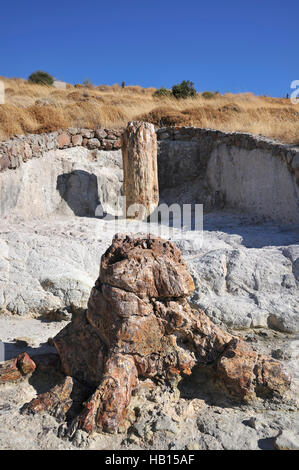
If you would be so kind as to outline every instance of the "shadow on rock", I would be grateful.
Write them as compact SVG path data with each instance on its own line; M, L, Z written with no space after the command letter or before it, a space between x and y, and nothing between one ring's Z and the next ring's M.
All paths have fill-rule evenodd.
M202 400L209 406L230 407L239 405L240 403L232 398L224 394L217 385L217 377L213 369L206 366L203 367L199 366L195 366L192 371L192 374L183 378L178 385L178 390L179 388L181 398L190 399L194 399L194 398Z
M62 199L64 200L75 215L81 217L95 217L95 213L96 209L100 204L98 193L98 181L96 175L82 170L74 170L73 172L61 174L57 179L57 189Z
M38 395L44 393L61 382L65 377L62 371L60 359L58 354L54 353L49 353L45 354L41 354L31 355L36 365L36 369L34 373L29 379L29 384L34 387Z

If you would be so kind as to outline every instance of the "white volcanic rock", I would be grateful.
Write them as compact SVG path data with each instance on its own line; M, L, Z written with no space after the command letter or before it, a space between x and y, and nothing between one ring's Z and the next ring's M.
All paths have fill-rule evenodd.
M151 232L164 238L174 238L188 263L197 288L191 300L200 307L217 323L223 323L232 328L270 327L287 332L299 331L298 319L299 255L298 234L294 228L279 226L272 223L258 223L247 215L226 210L204 214L204 232L188 232L183 235L177 229L169 236L165 232L168 227L130 221L126 227L124 220L119 219L117 226L111 216L115 211L116 200L122 194L122 159L120 151L91 151L81 147L48 152L42 158L32 159L15 170L8 170L0 175L1 202L0 207L0 311L15 313L22 315L38 315L52 312L85 308L90 291L97 277L100 258L116 232ZM100 202L102 209L110 215L110 220L95 218L94 213Z
M0 255L0 293L1 309L18 314L42 314L58 310L62 310L67 307L85 307L89 295L90 287L93 283L96 272L97 258L99 259L101 253L96 254L98 247L88 244L82 244L78 241L50 234L51 226L49 226L49 236L38 235L29 231L12 232L4 235L8 248L8 257L9 263Z
M78 217L66 218L55 217L42 221L28 221L18 224L6 222L0 229L0 309L23 315L47 313L66 308L85 308L91 287L97 277L100 258L102 254L109 245L113 236L116 231L124 232L128 230L123 221L119 221L116 228L113 220ZM178 246L182 251L195 281L196 290L191 301L201 307L215 323L223 323L233 328L269 327L288 332L298 332L298 281L295 276L298 260L296 246L282 247L246 248L241 244L242 238L219 232L204 232L203 243L199 242L199 233L189 231L186 239L182 239L182 235L177 231L172 234ZM145 232L148 227L145 223L137 226ZM152 225L150 230L157 233L159 228ZM136 222L130 222L130 226L134 232Z
M90 151L82 147L77 147L69 149L45 152L44 157L30 160L15 170L6 171L0 175L0 218L16 216L26 219L37 218L44 218L54 214L69 216L71 215L93 217L99 204L103 206L104 211L109 212L115 206L122 189L122 159L120 151Z
M277 247L268 247L256 249L249 249L241 246L237 249L221 250L212 250L191 260L190 264L196 283L196 292L192 299L215 321L223 322L232 327L238 328L265 327L269 326L284 332L294 332L299 330L298 306L299 302L298 284L294 272L298 258L292 260L285 256L286 249Z

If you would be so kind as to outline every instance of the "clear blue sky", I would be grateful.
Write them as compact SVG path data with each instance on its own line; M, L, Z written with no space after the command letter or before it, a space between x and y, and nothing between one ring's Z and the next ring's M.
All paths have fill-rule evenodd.
M185 79L193 81L198 91L211 90L238 92L251 91L257 94L266 94L274 96L283 96L290 91L289 87L292 80L299 79L299 0L226 0L203 1L187 0L104 0L72 0L30 0L12 1L1 2L1 17L0 76L27 78L30 73L38 69L47 71L57 78L72 83L81 83L86 77L96 85L125 82L132 85L168 87Z

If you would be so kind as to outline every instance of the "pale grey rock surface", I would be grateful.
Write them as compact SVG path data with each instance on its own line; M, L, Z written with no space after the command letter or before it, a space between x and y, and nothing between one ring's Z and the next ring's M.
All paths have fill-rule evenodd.
M270 219L283 224L299 225L299 210L298 149L294 146L281 144L261 137L242 133L231 133L208 129L178 128L172 128L158 129L159 148L158 157L160 191L167 202L183 202L203 203L206 212L212 209L233 209L246 212L265 220Z
M1 203L0 248L0 311L35 316L86 307L90 291L97 276L100 258L116 232L138 231L158 233L162 226L130 223L128 227L121 218L116 223L111 214L115 214L117 198L122 194L122 159L120 151L90 151L81 147L46 153L43 158L32 159L16 170L9 170L0 174ZM283 226L268 222L262 223L252 216L226 210L204 214L204 232L174 230L172 234L164 236L174 238L186 259L195 281L196 289L192 301L204 310L216 322L232 328L257 328L268 327L287 332L298 332L299 276L299 235L295 227ZM197 149L192 142L178 142L186 154L186 161L182 162L182 171L188 174L188 170L199 157ZM109 213L106 218L94 218L95 214Z
M212 250L195 258L189 263L196 282L196 291L192 299L217 323L222 322L231 327L244 328L272 327L281 331L290 332L295 332L299 330L298 307L299 302L298 283L293 273L294 265L289 258L284 256L283 249L276 247L268 247L256 249L252 248L248 249L241 246L237 248Z
M299 224L299 187L286 164L279 158L268 151L257 149L248 150L234 146L220 145L212 151L207 167L207 181L213 192L218 191L224 195L226 206L235 207L262 217L269 217L282 223Z
M53 417L46 415L31 417L19 413L19 408L42 390L48 390L55 378L48 376L1 387L0 412L0 449L73 449L77 448L104 449L185 449L189 450L212 449L257 449L296 448L298 436L299 345L298 326L299 240L297 228L259 220L246 214L229 210L214 211L204 215L204 232L169 230L166 226L113 219L117 197L121 194L122 180L121 152L90 151L79 147L46 154L43 158L30 160L15 171L8 170L0 175L1 204L0 249L0 341L4 341L6 360L25 350L32 356L56 351L48 342L67 322L67 315L80 308L85 308L91 289L98 274L100 259L116 232L150 232L174 240L182 251L192 273L196 288L191 302L204 309L214 321L242 336L265 354L279 355L292 377L291 391L283 403L273 401L238 407L209 388L207 380L195 371L191 378L179 386L180 394L157 386L155 390L145 389L133 397L128 431L113 436L101 434L88 439L80 433L71 441L59 438L60 426ZM177 196L186 195L186 201L200 189L193 183L191 188L178 187ZM93 212L100 201L108 217L95 219ZM188 166L197 156L194 145L189 145L188 162L181 163ZM27 337L27 344L16 340ZM172 190L164 195L173 197Z
M116 227L114 220L79 217L66 218L57 216L42 220L34 220L16 223L5 221L0 229L0 268L1 272L0 285L1 310L23 315L46 314L56 310L85 308L91 288L98 274L100 257L110 244L114 233L129 231L123 220L119 220ZM298 319L298 281L296 277L296 268L298 261L296 244L288 247L270 246L262 248L248 248L243 246L241 237L223 232L204 232L202 243L200 241L200 235L195 232L188 232L185 240L177 230L172 236L181 249L188 263L195 282L196 290L191 300L200 307L217 323L223 323L232 328L251 328L268 327L287 332L299 332ZM147 224L140 224L139 231L147 231ZM136 225L130 221L129 229L134 232ZM151 225L151 231L158 233L158 227Z
M279 450L299 450L299 435L298 430L294 432L290 429L285 429L287 430L282 430L280 434L276 437L275 442L275 447Z
M6 218L19 217L26 220L33 218L45 218L53 214L69 216L73 215L80 216L94 216L97 205L102 204L105 212L110 212L114 206L121 191L123 174L122 169L122 159L120 151L90 151L82 147L76 147L71 149L51 151L45 153L42 158L30 160L14 170L9 170L0 174L0 218Z

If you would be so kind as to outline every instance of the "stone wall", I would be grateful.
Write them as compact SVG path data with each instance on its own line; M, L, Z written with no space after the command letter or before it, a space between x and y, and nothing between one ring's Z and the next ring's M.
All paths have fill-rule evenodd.
M157 130L157 137L158 141L192 142L196 144L200 144L200 153L205 156L207 161L213 149L219 145L234 146L248 151L259 150L269 152L274 156L278 158L286 164L291 174L295 175L297 184L299 185L299 146L284 144L263 137L245 133L240 133L236 132L232 133L216 130L191 127L170 127L166 128L161 128Z
M299 147L278 143L259 136L239 133L228 133L216 130L192 128L178 128L170 127L158 129L157 134L159 143L158 162L160 192L165 203L203 203L204 210L232 208L254 214L260 219L270 219L287 224L299 224Z
M254 214L261 219L270 219L286 224L299 224L299 148L269 140L265 138L242 133L232 133L209 129L168 127L157 130L158 146L158 165L160 196L161 202L171 203L203 203L205 212L214 209L232 208ZM0 142L0 172L10 169L17 169L24 162L47 155L49 151L82 146L91 150L120 150L123 129L73 129L37 135L16 136L6 141Z
M42 157L45 152L52 150L63 149L80 146L90 149L109 150L117 150L121 148L121 137L123 130L119 129L107 129L99 128L95 130L75 128L70 128L65 131L59 131L46 134L32 134L15 136L8 140L0 142L0 172L9 169L15 169L19 167L22 161L25 162L33 158L37 158Z

